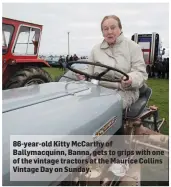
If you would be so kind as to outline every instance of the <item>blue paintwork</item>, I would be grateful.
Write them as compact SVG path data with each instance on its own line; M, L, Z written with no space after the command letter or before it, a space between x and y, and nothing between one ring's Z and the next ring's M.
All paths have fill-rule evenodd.
M109 129L106 134L112 135L121 127L122 121L122 103L121 98L115 91L95 85L89 82L79 81L81 82L69 82L55 82L8 90L3 91L2 117L3 117L2 125L3 135L3 185L25 185L21 182L18 183L10 182L9 177L10 143L10 135L75 135L92 135L110 119L114 116L117 116L116 124ZM44 185L48 185L48 182L39 184ZM34 185L38 184L35 181ZM29 183L27 184L32 185L33 183Z

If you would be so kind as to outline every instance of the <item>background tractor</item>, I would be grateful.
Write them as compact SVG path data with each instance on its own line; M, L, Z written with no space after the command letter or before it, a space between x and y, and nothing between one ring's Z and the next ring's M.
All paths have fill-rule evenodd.
M131 39L135 42L140 45L143 53L144 60L146 65L146 69L149 76L151 78L154 73L154 69L157 69L157 71L164 71L163 67L164 69L163 63L159 62L160 66L159 68L157 64L156 64L159 60L159 58L161 62L162 57L165 53L165 48L162 47L162 45L161 38L159 34L155 32L151 33L153 34L140 34L136 33L133 35L132 35Z
M42 28L44 26L40 25L11 19L2 17L2 51L3 57L2 61L3 61L2 65L3 69L3 89L10 89L20 87L28 86L32 84L40 84L45 83L53 81L50 76L42 67L51 67L48 63L42 59L38 58L38 54L40 43Z

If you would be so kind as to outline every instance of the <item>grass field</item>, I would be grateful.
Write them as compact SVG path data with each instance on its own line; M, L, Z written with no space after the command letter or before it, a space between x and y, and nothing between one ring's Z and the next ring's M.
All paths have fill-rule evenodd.
M159 113L161 117L166 118L167 124L167 125L162 127L161 131L165 134L169 134L169 80L159 79L149 79L147 83L150 88L151 86L153 93L152 91L152 96L149 103L151 105L157 105L155 106L159 107Z
M167 122L166 126L163 126L161 130L163 134L169 134L169 81L165 79L149 79L147 83L149 87L151 87L153 91L152 96L150 100L149 105L156 105L159 109L159 111L160 117L165 118ZM58 76L63 74L63 71L62 71L57 68L45 68L46 71L49 72L53 79Z

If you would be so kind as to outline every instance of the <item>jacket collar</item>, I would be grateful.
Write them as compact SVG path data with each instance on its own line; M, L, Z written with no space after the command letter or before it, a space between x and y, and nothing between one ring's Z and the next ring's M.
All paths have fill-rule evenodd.
M122 32L121 32L120 36L116 39L116 41L114 45L121 43L124 39L124 36ZM101 49L106 49L110 47L108 43L104 40L103 41L100 46Z

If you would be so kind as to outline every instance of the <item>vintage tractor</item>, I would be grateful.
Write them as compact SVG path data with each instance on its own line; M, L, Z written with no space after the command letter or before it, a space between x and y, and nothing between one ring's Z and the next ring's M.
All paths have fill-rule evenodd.
M3 57L2 61L3 73L3 89L9 89L26 86L33 84L37 84L46 83L52 81L50 75L41 67L49 67L49 64L45 60L38 58L38 55L42 30L42 25L40 25L7 18L2 17L2 51Z
M3 168L2 173L3 185L11 186L15 185L20 186L43 185L47 186L51 185L96 186L116 186L157 185L168 185L168 136L160 133L161 126L165 124L165 119L160 118L159 112L158 108L154 106L148 107L148 102L152 93L152 89L145 85L140 89L140 95L138 100L127 110L123 110L122 103L122 99L116 90L111 89L100 86L99 82L107 72L106 70L97 75L92 75L85 73L85 69L88 64L102 67L107 70L119 72L127 77L129 76L115 68L104 65L92 63L87 61L68 62L68 71L56 82L51 82L46 84L34 85L28 87L12 89L3 91L2 120L3 146ZM46 137L49 137L51 141L56 139L56 137L60 137L60 142L65 142L72 136L74 141L78 140L85 141L90 137L94 141L102 142L103 137L107 137L110 144L111 138L121 137L118 143L116 142L112 149L119 148L123 145L129 151L151 149L156 153L163 153L159 157L164 160L162 163L154 163L159 160L153 154L151 159L154 164L147 164L148 168L144 168L139 164L133 164L129 163L129 168L127 165L118 163L100 164L98 160L105 160L110 156L102 153L109 152L108 147L97 147L97 150L88 156L79 154L73 156L72 161L65 155L54 155L49 156L43 155L37 152L43 148L34 147L33 155L26 157L26 151L33 150L29 146L27 150L23 148L24 141L30 145L38 139L40 134L39 141L45 141ZM41 159L41 164L46 167L60 167L59 163L50 164L46 163L46 159L50 160L62 158L68 161L64 164L71 168L80 167L92 168L86 172L64 172L60 171L49 174L45 172L31 174L27 172L13 172L13 167L11 166L13 153L13 149L21 150L16 158L22 155L27 159L36 158ZM21 144L10 149L12 136L19 135L15 142L20 140ZM27 169L37 167L33 164L24 164L14 164L14 167L25 167ZM79 81L75 73L83 74L87 77L87 81ZM96 159L98 162L90 163L82 163L82 159ZM109 79L105 78L105 81L120 82L122 79ZM48 150L53 152L54 148L50 146L47 146L42 149ZM92 147L82 147L84 151L91 152ZM130 155L123 159L134 160L134 155ZM61 147L55 147L55 151L63 149ZM145 155L144 162L148 161L148 156ZM80 150L79 146L74 150ZM144 173L144 169L149 172ZM12 178L9 177L13 173ZM18 177L14 177L15 173ZM143 178L147 173L147 177ZM21 142L21 135L23 138ZM158 166L156 168L151 166ZM29 178L25 177L29 175ZM80 161L80 163L75 162Z

